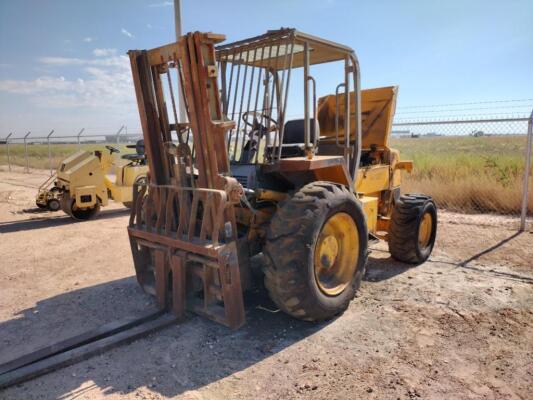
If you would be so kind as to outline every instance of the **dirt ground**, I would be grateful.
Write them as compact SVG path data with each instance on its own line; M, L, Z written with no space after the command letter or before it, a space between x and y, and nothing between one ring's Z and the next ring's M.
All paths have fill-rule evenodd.
M1 399L167 399L278 399L282 398L351 399L530 399L533 392L533 231L516 234L516 221L501 217L459 215L441 212L436 249L428 262L413 269L392 260L384 244L374 244L362 289L343 315L328 323L310 324L294 320L280 312L272 312L275 307L260 295L247 298L247 326L235 332L193 314L182 322L127 345L1 392ZM136 286L126 230L128 211L116 204L104 209L98 219L77 224L62 214L34 210L35 187L46 177L45 171L24 174L19 170L9 173L0 169L0 364L23 353L123 317L141 312L154 302Z

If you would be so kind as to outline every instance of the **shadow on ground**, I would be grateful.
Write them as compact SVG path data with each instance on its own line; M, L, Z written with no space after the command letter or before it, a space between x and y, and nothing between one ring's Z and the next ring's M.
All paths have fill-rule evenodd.
M368 262L365 275L363 280L369 282L378 282L390 279L396 276L404 273L415 266L397 261L390 256L388 252L380 249L372 249L372 252L389 255L387 258L379 257L374 257L370 256Z
M21 231L32 230L54 227L83 222L84 221L77 221L70 217L62 213L58 216L37 218L27 220L0 222L0 233L9 233ZM95 219L107 219L121 217L129 214L129 210L125 208L121 209L102 210ZM39 211L47 213L47 215L52 215L51 213L38 209ZM31 209L33 214L34 210L35 209Z
M152 390L166 396L172 397L189 390L201 388L277 354L286 348L325 327L328 323L313 324L296 320L277 310L262 290L245 296L247 324L239 330L233 331L199 316L189 314L183 321L131 344L120 346L99 356L4 390L7 398L27 397L46 388L45 398L60 398L68 394L75 397L98 387L103 388L106 393L129 393L140 387L148 386ZM23 311L13 319L0 324L0 364L43 346L65 339L116 319L138 314L153 304L152 298L142 293L133 277L72 291L38 302L35 307ZM94 382L87 388L79 388L88 382Z
M247 324L239 330L233 331L201 317L190 315L177 324L128 345L122 345L99 356L11 388L0 394L7 398L33 398L42 395L46 398L91 397L91 391L102 391L106 394L128 394L145 387L164 396L170 397L215 384L222 379L230 377L225 383L225 389L234 389L237 394L242 381L239 372L267 360L274 366L268 372L282 373L288 360L283 350L316 333L332 322L313 324L296 320L276 310L264 292L260 291L247 296L245 301ZM153 304L153 298L142 293L133 276L95 286L75 290L38 302L35 307L23 311L13 319L0 323L0 363L22 354L126 316L138 314ZM370 283L390 279L414 267L392 260L386 251L373 249L375 256L370 258L365 280ZM456 262L457 268L466 268L465 262Z
M523 235L529 234L525 232L516 232L504 238L479 251L473 255L463 260L454 261L452 260L435 260L433 255L425 262L429 263L436 262L440 264L445 264L459 268L482 274L486 274L506 279L519 281L524 283L533 284L533 278L525 275L500 271L493 268L485 268L476 266L475 262L482 257L496 251L506 244ZM401 274L418 266L403 263L393 259L387 251L373 247L372 252L381 256L384 255L388 257L369 257L367 269L364 280L370 282L377 282L389 279Z

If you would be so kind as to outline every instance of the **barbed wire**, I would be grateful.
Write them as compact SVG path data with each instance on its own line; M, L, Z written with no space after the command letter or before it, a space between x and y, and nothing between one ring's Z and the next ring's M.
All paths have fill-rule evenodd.
M403 122L401 123L410 122L420 122L443 121L469 120L489 120L496 119L504 121L510 119L512 120L517 119L527 119L529 116L529 112L517 113L502 112L500 113L482 113L460 114L456 114L452 115L448 114L436 115L417 117L402 117L397 114L394 119L394 122Z
M445 112L447 113L468 111L479 110L491 110L496 109L501 110L512 109L525 108L527 107L529 111L533 108L533 104L526 104L528 105L512 106L508 106L500 107L502 106L484 107L463 108L459 109L451 109L427 110L400 112L396 115L413 114L417 114L434 113Z
M427 105L420 105L406 106L396 107L399 109L426 108L455 106L466 105L491 104L500 103L507 103L518 102L533 101L533 98L526 99L517 99L503 100L481 101L472 102L458 103L439 104Z

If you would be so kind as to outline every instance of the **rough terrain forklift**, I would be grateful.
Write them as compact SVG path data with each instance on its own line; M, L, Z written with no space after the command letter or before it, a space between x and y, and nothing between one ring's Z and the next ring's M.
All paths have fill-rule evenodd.
M62 210L76 220L86 220L96 215L102 206L106 206L110 199L124 203L129 208L132 203L132 190L134 183L141 183L145 181L148 168L146 164L143 140L134 145L127 145L126 147L135 149L136 153L122 155L120 161L115 156L121 151L113 146L106 145L104 151L98 150L92 152L81 150L68 157L60 163L58 170L42 184L36 197L36 204L41 208L47 208L53 211Z
M428 195L400 195L401 170L412 171L412 161L400 161L399 152L388 147L398 88L388 87L361 91L359 64L352 48L291 29L280 29L252 38L215 47L225 39L223 35L194 32L181 37L177 42L149 50L133 50L129 53L149 167L148 184L136 185L128 230L137 278L144 290L155 295L160 308L169 308L179 317L187 308L236 329L245 322L243 291L252 287L257 277L262 277L271 298L281 310L299 319L314 321L329 319L343 312L357 291L365 272L369 240L387 240L392 257L403 262L418 264L428 259L435 241L437 218L435 204ZM176 110L177 98L184 100L188 120L179 120ZM317 91L330 94L317 98ZM301 118L288 118L298 112Z

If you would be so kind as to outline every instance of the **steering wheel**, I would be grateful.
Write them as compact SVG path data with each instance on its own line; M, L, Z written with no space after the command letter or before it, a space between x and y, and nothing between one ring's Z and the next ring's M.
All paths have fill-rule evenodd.
M245 124L253 129L258 129L263 125L259 122L265 120L270 123L268 128L264 127L269 132L276 130L278 125L277 121L268 115L264 114L263 112L257 111L247 111L242 114L242 119ZM253 116L253 121L251 124L248 120L248 116Z
M116 153L120 153L120 150L112 146L106 145L105 144L105 148L109 150L110 152L110 154Z

